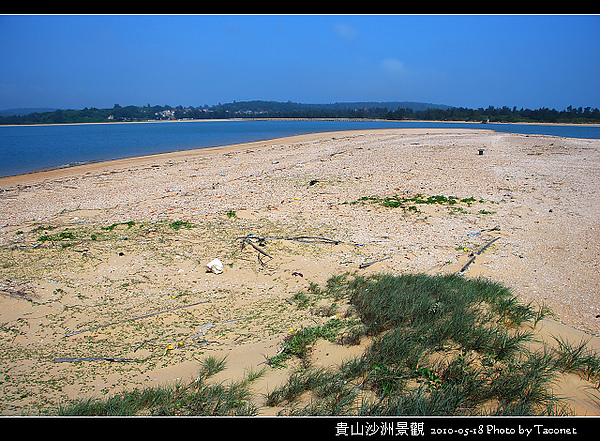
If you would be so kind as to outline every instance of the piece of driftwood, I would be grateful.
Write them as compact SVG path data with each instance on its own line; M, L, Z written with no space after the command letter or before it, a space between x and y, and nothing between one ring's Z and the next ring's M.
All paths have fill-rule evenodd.
M473 255L473 256L462 268L459 272L460 273L464 273L476 258L477 256L478 255Z
M133 352L135 353L138 350L142 348L145 344L149 342L157 339L156 336L155 338L144 340L140 345L135 348Z
M483 253L488 247L496 241L500 239L500 237L497 237L487 243L484 247L477 252L477 255L479 255Z
M490 241L482 248L474 254L470 260L465 264L459 272L460 273L464 273L475 260L477 256L482 254L487 248L495 242L500 239L500 237L496 237Z
M249 244L260 253L270 258L272 258L272 256L268 253L265 251L261 249L253 243L249 241L245 242Z
M390 257L387 257L385 258L369 262L364 263L359 265L360 270L361 269L366 268L374 264L390 259Z
M248 235L240 238L244 240L242 240L242 250L245 246L245 244L248 244L261 254L262 254L270 258L272 258L272 256L267 252L263 250L254 244L252 240L254 239L258 241L260 245L261 244L267 239L259 236L256 236L252 234Z
M81 358L54 358L54 363L68 362L91 361L102 361L123 362L129 362L133 359L120 358L110 357L83 357Z
M202 301L187 305L185 305L167 310L145 315L119 321L107 324L89 328L71 333L68 334L64 337L68 337L86 332L99 329L110 326L127 322L129 322L158 315L167 313L181 309L186 308L192 307L197 305L210 302L207 299L206 301Z
M319 236L305 236L283 237L263 237L253 234L249 234L245 236L237 237L235 240L242 239L241 246L242 251L247 243L255 249L255 250L259 252L258 259L259 263L264 267L268 266L262 261L261 254L272 259L274 258L265 250L255 244L256 241L261 247L268 240L274 241L275 240L286 240L298 243L315 244L336 245L342 243L342 241Z
M221 324L227 324L243 320L247 317L242 317L240 318L234 319L222 322Z
M261 244L268 240L274 241L275 240L285 240L302 243L313 244L327 244L336 245L344 242L343 241L320 236L304 236L282 237L263 237L252 234L236 238L237 239L243 239L242 244L243 245L246 243L252 244L253 240Z
M262 267L266 267L267 266L263 261L261 257L261 256L260 252L257 256L257 258Z
M343 242L338 240L324 237L316 236L296 236L294 237L285 238L285 240L302 243L314 244L316 243L336 245Z

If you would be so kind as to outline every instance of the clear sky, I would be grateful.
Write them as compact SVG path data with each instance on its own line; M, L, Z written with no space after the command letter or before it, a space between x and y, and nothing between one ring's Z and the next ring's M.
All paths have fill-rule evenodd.
M115 105L168 105L198 106L246 100L266 100L323 103L359 101L416 101L472 108L502 106L536 109L542 107L564 110L567 106L600 108L600 15L232 15L1 15L0 20L0 109L24 107L47 107L79 109L86 107L106 108Z

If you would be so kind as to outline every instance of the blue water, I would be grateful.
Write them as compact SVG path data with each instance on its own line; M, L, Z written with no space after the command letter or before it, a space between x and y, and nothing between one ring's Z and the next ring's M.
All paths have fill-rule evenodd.
M501 132L548 135L566 137L600 139L600 127L581 126L447 123L437 122L378 121L204 121L108 124L31 126L0 126L0 177L9 176L87 163L177 151L257 141L309 133L344 130L390 128L450 128L489 129Z

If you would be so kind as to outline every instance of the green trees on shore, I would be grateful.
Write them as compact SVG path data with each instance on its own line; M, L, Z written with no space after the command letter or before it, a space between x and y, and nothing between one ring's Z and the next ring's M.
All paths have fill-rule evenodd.
M504 106L500 108L490 106L486 109L480 108L475 110L461 107L454 107L446 110L438 109L430 109L423 111L413 111L402 109L386 114L386 119L406 119L448 121L478 121L501 122L528 122L551 123L600 123L600 111L596 108L589 107L576 109L571 106L561 112L555 109L541 108L535 110L511 108Z
M50 124L117 122L157 120L196 119L261 118L356 118L402 120L516 122L557 123L600 123L600 112L598 108L569 106L564 110L541 108L533 110L491 106L475 109L434 105L429 106L422 103L407 103L406 107L400 107L403 103L367 103L303 104L289 102L259 101L237 102L200 107L166 106L122 106L115 104L113 108L101 109L92 107L79 110L58 110L46 112L37 112L24 115L0 116L0 125Z

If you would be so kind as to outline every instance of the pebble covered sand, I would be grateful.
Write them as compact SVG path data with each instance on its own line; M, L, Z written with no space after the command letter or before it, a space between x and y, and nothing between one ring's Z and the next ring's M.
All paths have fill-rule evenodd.
M106 223L150 220L166 214L174 218L195 218L233 211L261 212L275 220L300 215L344 231L343 239L359 243L379 243L383 254L391 250L397 270L426 271L455 257L456 247L469 241L467 234L499 226L503 239L487 257L487 274L513 287L524 300L545 302L552 307L564 323L597 335L600 331L600 183L600 141L478 131L416 130L412 129L311 135L276 141L150 157L143 159L101 164L59 171L47 178L44 173L0 180L2 201L0 245L10 240L7 233L27 222L42 221L72 210L101 210ZM368 209L339 205L366 196L386 196L418 193L480 199L496 203L493 214L456 216L433 220L422 216L399 223L402 216L392 210Z
M473 255L492 239L499 238L473 261L464 274L468 277L484 276L509 286L522 301L550 306L556 321L592 336L600 336L600 140L574 139L548 136L499 133L487 130L406 129L326 133L108 162L0 179L0 247L8 248L28 244L23 234L39 225L110 225L129 222L149 224L163 220L196 223L217 220L243 223L247 235L253 226L268 234L281 231L329 237L347 243L347 248L332 248L329 257L287 260L286 277L296 268L304 272L303 279L323 283L330 275L357 269L360 263L379 261L364 271L447 273L458 272ZM413 197L419 194L427 196L443 195L472 200L468 205L419 205L414 212L358 200L364 197ZM235 287L236 260L221 257L228 263L222 278L208 278L199 269L193 276L197 292L218 289L225 281ZM216 255L201 254L210 249L208 238L191 237L189 247L179 253L197 258L185 271L189 274ZM285 266L275 258L267 263L274 269L253 281L261 292L276 292L283 276L276 271ZM0 295L0 323L16 322L25 312L13 297ZM28 282L11 273L10 265L4 263L1 286L5 294ZM41 282L29 288L45 298L54 289ZM142 271L144 263L132 257L128 264ZM70 278L65 291L77 284Z

